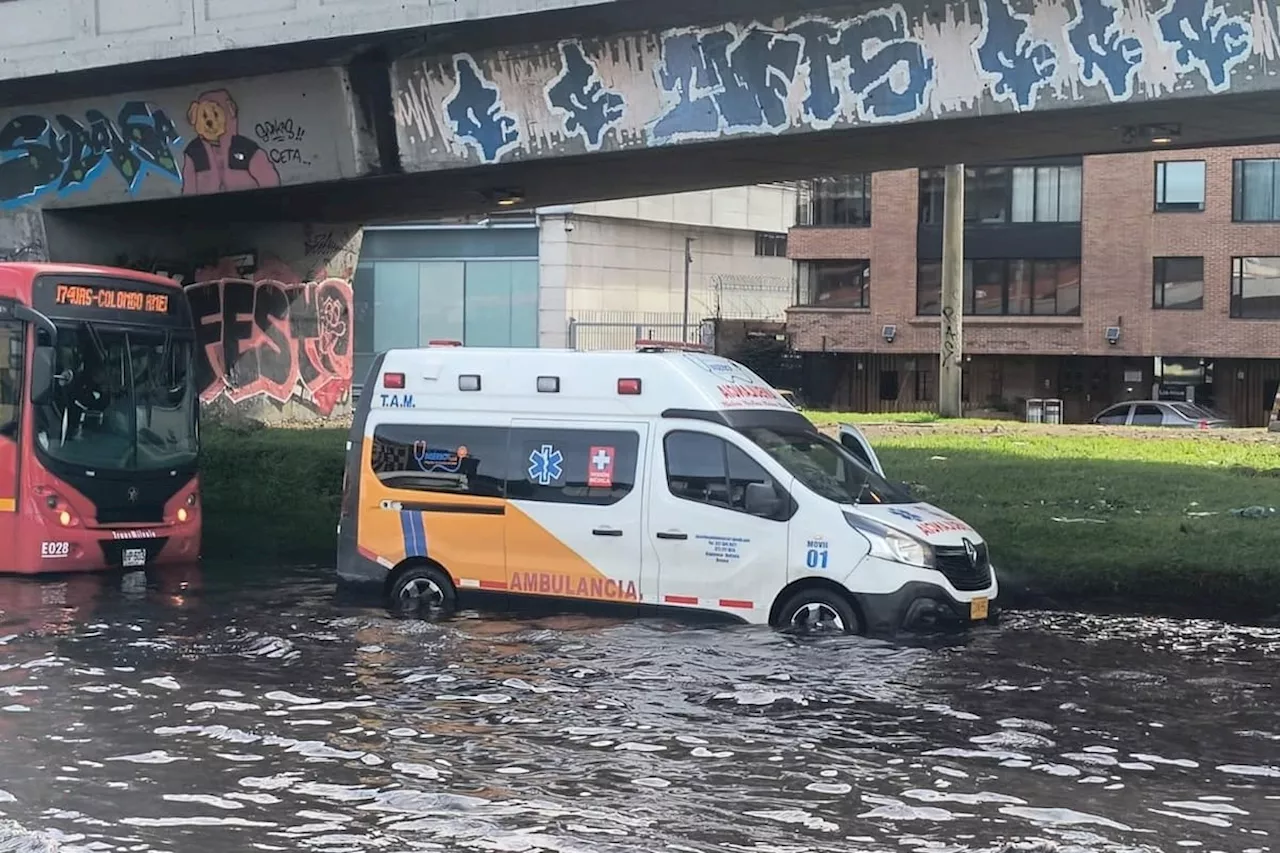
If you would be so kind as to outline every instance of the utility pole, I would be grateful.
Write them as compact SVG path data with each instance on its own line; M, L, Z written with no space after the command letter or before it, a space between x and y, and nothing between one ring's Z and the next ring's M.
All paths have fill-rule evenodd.
M962 330L964 279L964 196L965 170L963 164L953 164L946 167L945 182L942 265L941 274L941 340L938 408L940 417L957 419L962 413L961 397L962 369Z
M688 343L689 318L690 306L690 278L692 258L691 247L696 238L686 236L685 241L683 293L682 343Z

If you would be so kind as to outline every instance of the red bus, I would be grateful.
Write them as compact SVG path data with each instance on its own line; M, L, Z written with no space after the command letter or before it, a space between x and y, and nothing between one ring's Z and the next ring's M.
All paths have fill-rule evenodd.
M0 263L0 572L28 574L142 568L157 564L195 562L199 556L201 512L197 472L199 400L195 379L195 332L191 312L180 285L166 278L122 269L47 263Z

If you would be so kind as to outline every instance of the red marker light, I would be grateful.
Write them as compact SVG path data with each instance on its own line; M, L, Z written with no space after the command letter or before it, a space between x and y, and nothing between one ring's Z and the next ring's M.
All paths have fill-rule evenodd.
M639 395L641 392L641 380L637 378L623 378L618 380L617 385L617 393L620 395Z
M1198 428L1202 430L1208 430L1208 422L1204 420L1201 420L1198 425Z
M401 373L385 373L383 376L383 387L390 389L405 389L405 374Z

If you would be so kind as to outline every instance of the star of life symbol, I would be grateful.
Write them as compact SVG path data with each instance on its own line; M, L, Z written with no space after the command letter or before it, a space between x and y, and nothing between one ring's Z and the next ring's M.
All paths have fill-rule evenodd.
M592 458L592 463L596 470L602 472L607 470L612 460L610 454L606 451L600 448Z
M545 487L558 479L562 476L563 455L550 444L545 444L530 454L528 473L529 479Z

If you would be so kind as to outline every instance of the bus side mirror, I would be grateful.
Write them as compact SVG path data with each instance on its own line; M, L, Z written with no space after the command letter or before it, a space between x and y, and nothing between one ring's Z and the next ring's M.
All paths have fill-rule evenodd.
M55 379L54 375L55 349L51 346L36 346L32 365L31 394L33 403L40 405L47 403L53 392Z

